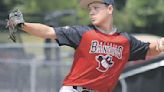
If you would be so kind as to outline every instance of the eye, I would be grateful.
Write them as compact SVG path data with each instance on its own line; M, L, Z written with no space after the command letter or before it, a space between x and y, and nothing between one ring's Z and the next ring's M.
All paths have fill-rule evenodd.
M94 9L97 10L101 7L95 6Z

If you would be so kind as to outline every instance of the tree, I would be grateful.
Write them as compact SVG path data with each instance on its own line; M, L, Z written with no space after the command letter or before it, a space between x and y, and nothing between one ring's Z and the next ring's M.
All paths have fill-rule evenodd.
M125 31L130 31L137 32L148 33L156 34L160 35L163 31L164 27L162 26L164 23L164 8L163 10L164 1L162 0L144 0L140 1L136 0L128 0L126 4L124 9L121 11L117 11L116 14L117 12L115 19L116 24L118 24L121 29Z
M46 0L48 1L42 0L25 0L27 1L22 0L24 1L24 5L18 8L21 8L24 12L29 13L44 13L51 12L56 10L60 10L69 9L76 8L76 2L78 1L74 0Z
M4 12L4 13L9 11L15 7L16 6L22 4L22 0L0 0L0 12Z
M116 4L116 9L114 12L114 24L117 25L118 28L123 31L136 32L141 32L146 33L148 32L154 34L164 34L164 30L163 32L164 26L163 27L164 21L164 11L163 7L164 3L164 0L144 0L140 1L136 0L115 0ZM46 0L48 1L42 0L1 0L0 3L1 6L6 7L7 10L12 10L14 7L19 9L24 13L33 13L48 14L49 12L53 12L57 10L61 10L72 9L76 10L79 17L79 20L81 24L87 24L89 23L88 18L88 13L87 13L81 9L80 8L78 4L78 0ZM5 8L0 8L1 9L3 9Z

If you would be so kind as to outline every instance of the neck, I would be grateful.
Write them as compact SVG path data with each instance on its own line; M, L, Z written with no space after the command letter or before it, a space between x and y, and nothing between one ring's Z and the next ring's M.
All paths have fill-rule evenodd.
M113 27L113 25L112 24L109 24L105 25L99 26L99 28L107 32L111 32Z
M111 32L113 27L113 21L111 17L108 21L108 18L105 22L104 20L104 24L103 22L102 25L96 26L98 27L107 33Z
M107 34L113 31L113 24L112 23L108 23L100 26L97 26L101 32L102 31L103 33L107 33Z

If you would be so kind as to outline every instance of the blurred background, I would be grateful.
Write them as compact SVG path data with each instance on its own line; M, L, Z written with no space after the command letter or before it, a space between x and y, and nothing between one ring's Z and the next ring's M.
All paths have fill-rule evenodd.
M10 11L17 9L21 10L24 15L25 21L29 22L42 23L47 25L56 27L60 26L73 25L86 25L90 23L87 12L81 9L78 4L78 0L15 0L0 0L0 92L58 92L62 84L62 81L68 73L71 66L73 57L74 49L65 46L59 47L56 42L49 39L43 39L36 37L30 35L20 30L16 33L17 37L17 43L13 43L9 38L8 29L6 29L6 20ZM114 24L121 31L125 31L133 34L136 38L146 42L154 41L158 39L164 35L164 0L115 0L114 20ZM131 61L127 63L123 72L120 77L119 82L114 92L164 92L163 84L164 86L164 55L162 54L155 57L149 57L145 60L135 61Z

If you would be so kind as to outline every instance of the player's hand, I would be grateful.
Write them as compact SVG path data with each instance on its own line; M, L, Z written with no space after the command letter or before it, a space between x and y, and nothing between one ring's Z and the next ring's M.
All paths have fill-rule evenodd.
M162 38L158 40L157 43L157 50L161 51L159 52L164 52L164 38Z
M7 20L7 26L6 26L9 30L10 39L12 39L14 43L15 41L16 43L16 38L15 33L19 27L20 29L24 24L23 14L17 9L18 10L14 10L9 14L9 18Z

